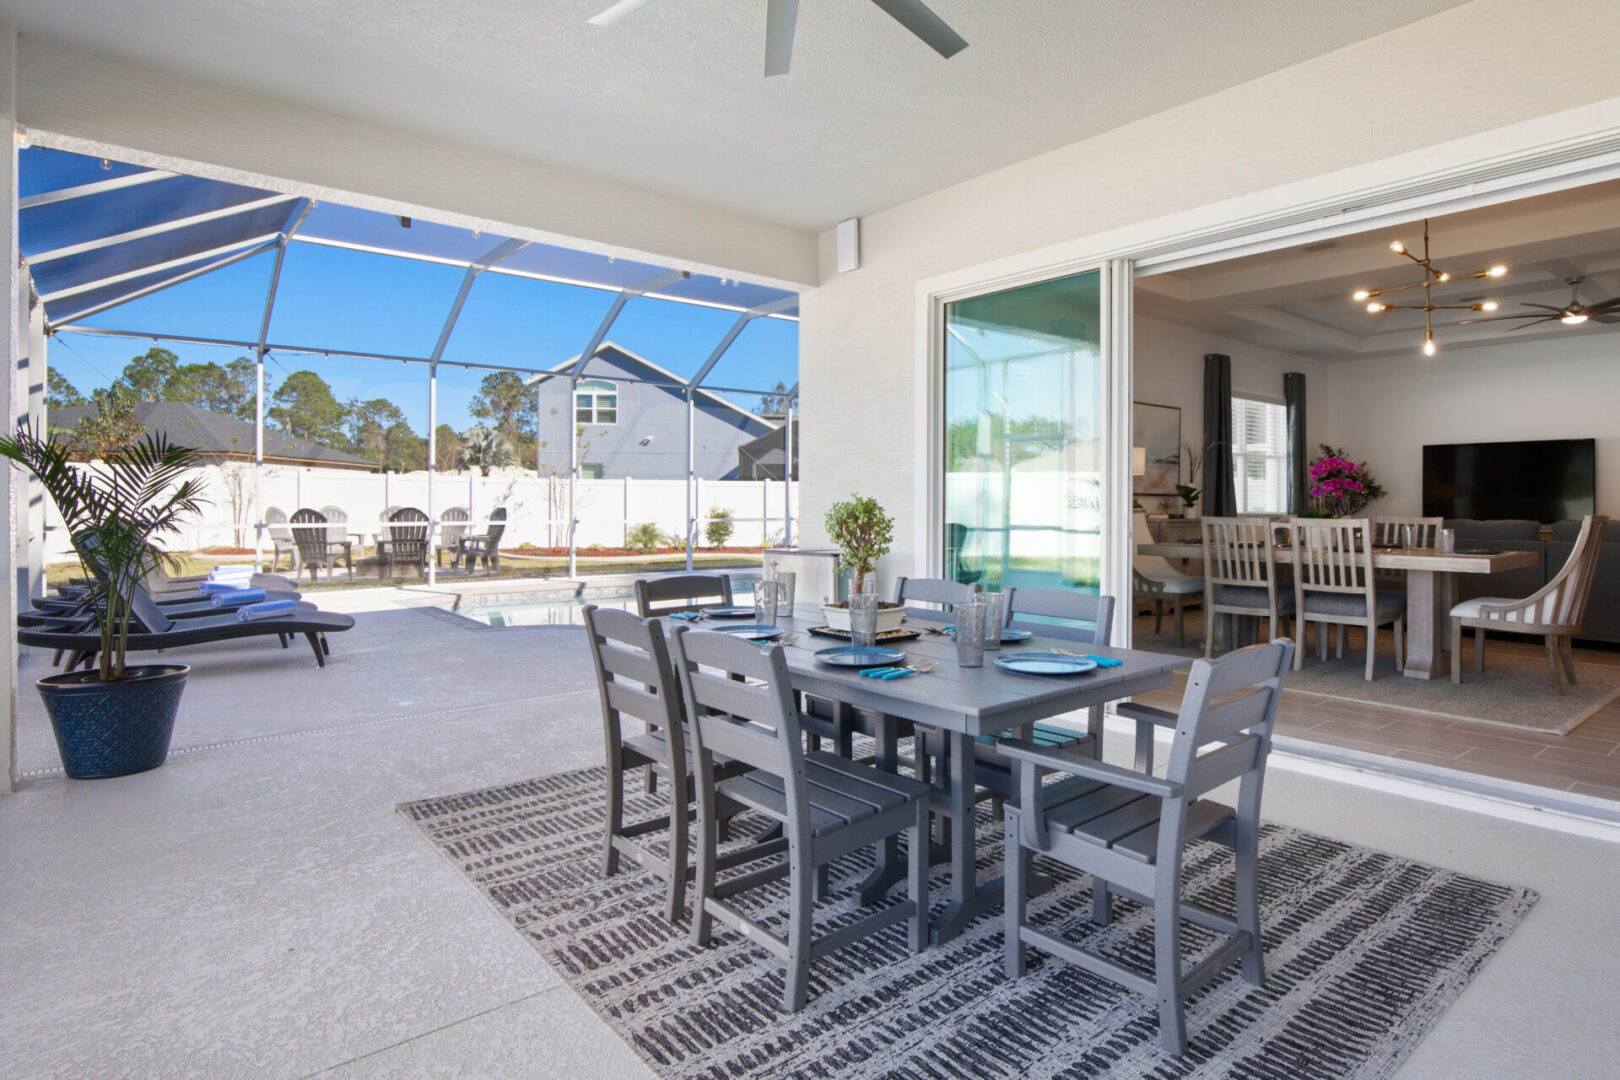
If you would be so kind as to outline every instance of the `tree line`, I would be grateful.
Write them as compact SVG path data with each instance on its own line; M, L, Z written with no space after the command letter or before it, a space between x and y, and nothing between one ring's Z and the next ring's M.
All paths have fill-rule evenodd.
M56 369L48 371L46 403L49 410L92 405L93 411L69 434L85 457L99 457L140 437L143 426L132 417L135 406L144 402L181 402L253 422L256 402L256 366L250 357L240 356L223 365L214 362L182 364L173 352L157 346L131 359L110 386L84 394ZM339 400L319 373L305 369L290 373L276 385L268 371L265 375L265 425L297 438L360 457L387 471L412 471L428 469L428 439L416 434L397 405L385 398ZM448 423L437 426L435 470L478 469L487 476L494 467L533 466L539 449L533 394L516 372L486 374L468 409L481 423L458 434Z

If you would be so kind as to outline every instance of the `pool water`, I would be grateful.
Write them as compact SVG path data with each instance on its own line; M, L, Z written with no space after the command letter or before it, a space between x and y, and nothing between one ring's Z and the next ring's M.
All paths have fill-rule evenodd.
M496 628L583 625L582 608L588 604L617 610L634 611L635 603L633 589L588 589L584 595L569 595L558 592L504 593L485 595L463 595L447 608L453 613ZM733 597L737 604L751 604L753 596L753 580L733 579Z

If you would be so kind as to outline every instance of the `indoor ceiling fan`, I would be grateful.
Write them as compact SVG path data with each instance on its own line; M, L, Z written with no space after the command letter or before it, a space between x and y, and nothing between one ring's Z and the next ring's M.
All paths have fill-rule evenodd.
M1521 306L1542 309L1538 311L1513 315L1500 315L1487 318L1462 320L1463 323L1512 320L1528 320L1509 330L1516 330L1555 320L1567 325L1578 325L1590 321L1605 324L1620 324L1620 295L1594 304L1584 305L1580 303L1578 294L1585 277L1573 277L1566 279L1571 288L1571 302L1562 308L1526 302Z
M870 0L943 57L950 58L969 44L921 0ZM765 61L764 72L766 76L784 75L789 72L799 0L767 0ZM653 2L653 0L619 0L587 21L594 26L610 26Z

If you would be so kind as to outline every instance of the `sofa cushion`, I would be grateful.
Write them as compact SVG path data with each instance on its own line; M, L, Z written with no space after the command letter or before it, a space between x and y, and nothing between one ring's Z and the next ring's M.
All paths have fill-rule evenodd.
M1578 538L1582 523L1581 519L1558 521L1551 526L1551 540L1558 541L1573 542ZM1620 534L1613 530L1605 531L1604 543L1620 543Z
M1540 540L1541 522L1514 519L1485 521L1470 519L1447 519L1443 527L1453 529L1459 542L1466 540L1521 541L1535 542Z

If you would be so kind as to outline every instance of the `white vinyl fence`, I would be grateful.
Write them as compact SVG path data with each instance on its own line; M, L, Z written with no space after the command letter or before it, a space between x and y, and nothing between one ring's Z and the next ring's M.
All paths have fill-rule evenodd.
M350 532L373 542L387 508L412 507L428 511L428 473L376 474L345 470L266 465L262 477L263 505L282 509L289 517L300 508L338 507L346 512ZM504 506L508 517L501 547L534 546L560 548L567 547L568 485L567 478L439 473L434 477L435 517L452 507L468 508L472 531L482 531L491 510ZM576 481L577 548L626 546L629 531L638 524L651 522L678 546L686 543L686 481L624 478ZM777 545L784 539L785 484L780 481L700 481L696 485L696 551L706 549L705 528L715 508L729 509L735 526L726 546ZM196 470L206 483L209 502L200 520L168 544L182 551L218 546L254 547L252 465L224 465ZM48 560L71 558L71 547L53 507L48 514ZM798 484L793 482L792 506L798 506Z

